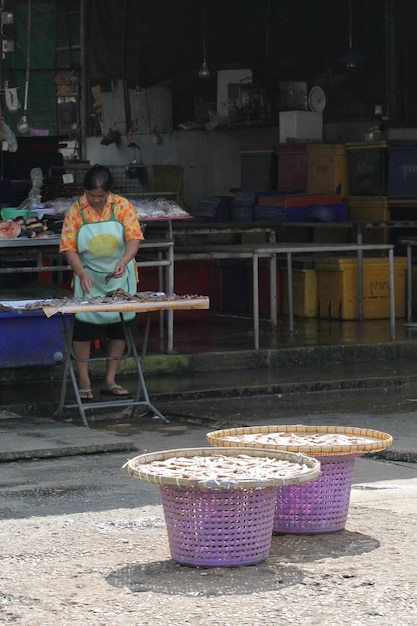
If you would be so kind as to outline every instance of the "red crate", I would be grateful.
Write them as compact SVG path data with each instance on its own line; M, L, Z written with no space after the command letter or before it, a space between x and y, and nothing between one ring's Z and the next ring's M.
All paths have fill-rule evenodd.
M307 144L302 144L287 145L285 144L277 146L276 150L278 162L277 164L278 170L278 190L288 190L305 192L307 189Z
M342 201L340 194L322 194L300 193L299 194L281 195L268 195L260 196L257 202L258 206L277 207L294 207L314 205L321 205L340 204Z
M197 295L210 296L210 291L216 284L215 279L213 277L213 272L220 263L215 260L193 261L193 263L186 261L176 261L174 267L174 292L178 295ZM151 268L139 268L139 280L138 291L158 291L158 268L149 267ZM194 310L174 311L174 321L200 321L209 319L210 315L209 309L203 310ZM214 298L216 301L216 294Z

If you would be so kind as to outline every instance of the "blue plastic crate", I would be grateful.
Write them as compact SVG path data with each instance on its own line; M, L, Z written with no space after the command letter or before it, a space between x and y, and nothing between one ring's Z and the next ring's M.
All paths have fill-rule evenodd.
M0 312L0 368L45 365L54 365L62 362L65 356L64 328L61 314L47 318L42 311L23 311L21 312ZM65 323L69 325L69 316L64 316Z
M417 144L411 145L392 146L388 148L389 156L388 179L388 198L417 198Z
M230 214L232 198L231 196L205 196L200 199L196 208L195 215L197 217L204 217L210 219L214 219L218 221L228 221L230 218Z

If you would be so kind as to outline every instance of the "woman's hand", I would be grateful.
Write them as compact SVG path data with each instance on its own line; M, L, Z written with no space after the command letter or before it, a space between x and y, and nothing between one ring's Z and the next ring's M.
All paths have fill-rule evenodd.
M114 273L113 273L115 278L119 278L123 276L125 272L127 265L127 264L124 258L120 258L117 262L114 269Z
M79 276L80 284L82 291L87 294L90 292L92 285L92 280L90 276L86 270L84 270L77 276Z
M80 259L78 254L74 251L65 251L66 260L71 267L74 272L79 278L80 282L80 286L83 292L87 294L90 292L92 285L92 280L90 276L83 266Z

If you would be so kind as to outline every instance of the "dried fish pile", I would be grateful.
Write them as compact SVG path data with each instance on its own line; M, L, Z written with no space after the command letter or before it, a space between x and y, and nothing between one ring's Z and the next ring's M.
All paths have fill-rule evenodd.
M27 303L25 309L41 309L45 307L54 307L58 308L70 305L81 305L116 304L123 302L147 302L151 301L160 302L166 302L190 300L205 298L205 296L197 295L186 295L166 294L151 292L142 292L135 294L130 294L122 289L119 289L108 292L105 296L96 296L89 298L75 298L71 297L55 298Z
M196 481L202 485L229 486L242 481L254 481L259 483L279 479L284 482L289 479L298 478L311 472L311 467L301 460L306 457L301 457L299 462L265 456L253 456L242 454L234 456L227 456L220 454L214 454L207 456L196 455L189 457L176 456L161 460L156 460L146 463L132 462L132 469L137 470L144 479L148 475L149 479L159 477L155 482L163 482L164 478L172 479Z
M9 239L16 238L34 238L38 239L55 237L61 233L63 218L49 217L42 220L32 216L26 219L19 216L5 221L0 221L0 238L5 238Z
M313 456L314 458L329 455L363 454L367 452L375 452L384 450L392 444L392 438L390 434L371 429L334 426L312 426L298 424L294 425L280 425L236 428L220 430L207 433L207 441L212 445L271 450L286 450L293 453L298 452Z
M348 446L366 444L375 442L374 438L336 433L304 433L282 432L274 432L272 433L248 433L237 435L229 435L224 437L224 440L239 443L245 443L268 444L288 446Z

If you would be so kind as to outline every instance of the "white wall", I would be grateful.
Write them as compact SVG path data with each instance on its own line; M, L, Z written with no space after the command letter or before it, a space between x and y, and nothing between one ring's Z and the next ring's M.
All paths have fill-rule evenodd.
M99 163L106 165L126 165L133 159L133 151L127 145L131 140L141 147L136 156L137 162L141 159L144 165L159 164L168 164L179 165L183 167L186 190L187 207L192 213L202 195L228 195L231 188L240 188L240 148L245 147L269 147L278 144L278 127L264 127L262 128L235 128L208 130L175 131L160 135L162 143L156 143L154 134L133 135L129 138L123 136L120 145L111 144L107 146L100 144L101 138L87 138L87 158L92 164Z

